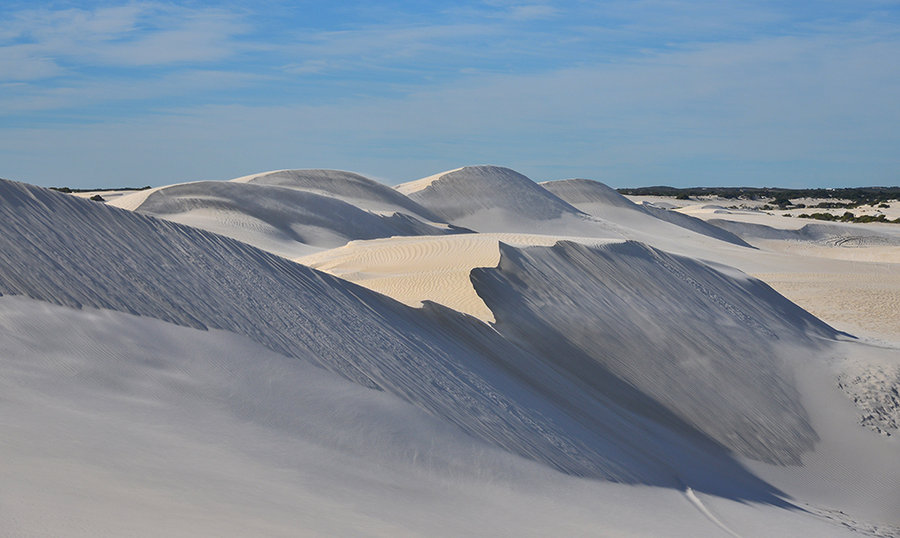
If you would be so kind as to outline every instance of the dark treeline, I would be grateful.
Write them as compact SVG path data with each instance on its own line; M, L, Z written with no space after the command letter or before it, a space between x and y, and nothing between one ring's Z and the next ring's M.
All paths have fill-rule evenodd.
M647 187L617 189L619 193L627 195L662 196L669 196L681 199L686 199L692 197L713 195L730 199L771 200L776 205L786 205L779 202L799 198L812 198L849 200L851 204L841 204L840 207L849 207L861 205L878 203L900 199L900 187L896 186L888 187L864 187L827 189L823 188L796 189L761 187L700 187L680 188L665 186L653 186Z
M49 187L50 189L65 193L97 192L124 191L137 191L150 189L150 185L142 187L130 187L108 188L97 188L81 189L66 187Z

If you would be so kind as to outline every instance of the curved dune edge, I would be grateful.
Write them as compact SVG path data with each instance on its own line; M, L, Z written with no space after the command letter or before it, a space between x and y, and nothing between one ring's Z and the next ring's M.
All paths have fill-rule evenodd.
M408 195L412 193L417 192L426 188L436 181L440 179L445 175L462 170L463 166L455 169L445 171L413 181L408 182L395 186L396 190L404 195Z
M470 282L498 320L492 327L431 303L418 312L379 294L221 236L19 184L1 182L3 293L20 294L58 305L111 309L192 327L229 330L287 356L320 365L363 386L384 389L473 437L569 474L695 492L683 505L707 519L707 513L744 535L823 535L815 532L753 532L723 511L721 502L737 499L784 508L782 492L797 500L873 522L896 523L897 445L855 425L858 412L835 384L834 376L856 353L869 353L860 342L847 342L758 281L734 269L721 268L637 242L608 241L596 248L558 241L553 247L517 248L529 242L510 235L459 238L460 244L441 242L410 258L441 271L483 262L470 252L500 250L498 267L467 269ZM388 278L411 265L388 250L374 250ZM34 447L65 445L38 436L49 422L17 415L34 428ZM199 379L175 367L164 378L178 387ZM67 385L85 386L67 362L61 368ZM168 342L163 336L123 348L140 351ZM57 330L12 330L7 342L24 332L40 339ZM109 368L97 363L103 386L116 390L120 380L108 383ZM340 267L362 279L369 271L364 262L354 271L349 262ZM170 404L174 401L152 384L145 393ZM309 412L308 406L288 404L285 417ZM725 447L768 467L743 465ZM161 373L160 360L140 360L143 369ZM861 367L859 372L880 383L885 375ZM790 259L770 252L759 266ZM895 349L882 349L886 363L896 363ZM324 422L329 433L333 406L326 404ZM168 453L141 445L137 455ZM287 383L290 393L303 395L302 384ZM351 424L371 426L371 421L356 414ZM742 259L762 257L766 252L742 251ZM66 355L74 346L56 344L52 348ZM782 271L806 269L808 258ZM13 378L5 397L24 384ZM271 382L253 393L273 395ZM870 393L867 377L853 387ZM83 355L107 358L108 348ZM396 428L385 428L387 439L396 437ZM238 379L224 385L249 388ZM86 341L105 343L107 338L91 337ZM32 344L39 358L49 354ZM265 413L260 426L272 426ZM277 453L296 453L287 445ZM125 391L132 402L138 392Z
M162 186L131 193L123 195L115 199L108 201L107 204L112 206L131 211L137 210L147 199L151 195L168 187L169 186Z
M297 258L295 261L350 281L414 307L420 307L424 301L431 301L491 323L495 321L494 315L476 292L470 280L471 270L477 267L496 267L500 260L500 243L523 247L532 246L552 246L562 239L589 244L601 244L620 241L606 239L565 237L551 235L499 233L446 236L396 237L364 241L352 241L345 246Z

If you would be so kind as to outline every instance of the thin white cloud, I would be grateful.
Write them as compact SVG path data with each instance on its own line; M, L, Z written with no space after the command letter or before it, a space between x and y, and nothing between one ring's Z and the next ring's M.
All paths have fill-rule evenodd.
M31 44L22 44L4 47L0 47L0 81L25 81L42 79L59 75L65 71L53 59L44 55L43 51Z
M846 181L847 168L855 169L864 183L894 182L898 156L885 149L900 142L895 126L900 123L900 110L894 103L895 90L900 86L900 72L884 70L900 52L900 40L875 39L861 41L849 36L770 38L727 45L711 44L686 51L665 52L639 60L526 75L492 75L449 86L421 90L402 98L369 98L323 106L217 107L179 111L180 137L210 129L224 146L236 144L249 150L245 161L230 155L227 162L234 170L278 166L335 165L391 176L390 167L408 170L400 179L409 179L450 151L465 162L447 163L494 162L513 164L532 174L555 167L581 176L602 169L611 181L622 183L731 182ZM283 140L291 140L290 163L277 151Z
M66 67L95 66L131 67L220 60L234 54L240 48L234 38L248 29L235 15L216 9L192 9L157 3L134 3L127 6L59 10L37 9L20 11L10 15L0 38L0 80L26 80L61 75Z
M306 75L319 73L336 68L335 63L323 60L308 60L297 63L293 63L282 66L283 71L289 74L296 75Z
M130 78L102 79L82 79L60 87L46 87L23 83L8 87L7 91L0 93L0 115L9 115L48 111L74 111L81 116L89 116L88 111L91 107L106 103L112 105L124 102L143 102L176 97L185 97L226 88L230 90L246 87L264 80L264 76L248 73L213 70L194 69L163 74L138 80ZM145 114L145 110L136 106L130 116ZM95 120L107 120L101 116Z
M527 4L525 5L518 5L510 6L508 10L508 15L511 19L520 21L529 20L537 20L550 18L555 16L559 13L558 9L550 5L544 4Z
M5 34L0 36L7 39L19 37L31 40L39 44L69 43L83 37L90 40L106 40L116 38L135 30L139 17L148 11L148 7L135 4L128 6L99 8L94 11L74 8L61 10L39 9L32 9L20 11L9 16Z
M54 167L73 162L93 144L101 146L113 162L103 164L106 178L124 169L135 142L171 156L132 184L155 184L197 178L226 178L261 170L285 167L338 167L405 181L440 170L478 162L506 164L540 180L572 176L598 177L614 184L865 184L896 183L898 132L900 110L894 103L900 72L885 69L900 52L900 39L890 37L888 28L867 27L867 39L849 35L765 38L744 43L699 45L689 50L663 52L636 60L523 75L491 75L439 87L421 89L401 98L364 98L323 105L215 106L180 109L132 124L95 125L73 134L73 127L10 134L0 139L0 146L27 153L31 140L47 140L59 149L59 163L30 163L50 178ZM97 178L70 168L71 177Z
M442 13L447 17L474 20L486 20L515 22L536 21L550 19L558 16L565 11L550 2L531 2L525 3L515 0L488 0L480 4L470 5L453 5L444 9Z
M270 168L316 166L348 168L398 180L475 162L505 163L541 179L550 171L606 179L616 184L757 182L760 176L783 184L794 175L808 182L846 182L849 168L871 183L896 181L900 79L895 60L900 54L896 21L867 18L804 21L772 29L765 25L787 21L785 13L752 3L737 3L727 14L712 4L655 1L577 4L598 11L572 18L568 10L534 9L532 16L553 16L553 24L512 19L517 7L555 5L535 2L498 2L442 18L394 21L262 38L260 33L240 37L242 20L226 12L136 4L137 10L77 17L75 28L96 28L96 37L80 38L66 30L39 32L63 23L55 19L15 30L1 29L0 73L18 72L19 78L0 78L0 112L97 110L99 103L134 103L149 113L130 112L126 119L95 117L92 124L0 130L0 152L6 151L4 174L36 181L72 166L69 177L93 179L99 166L109 178L128 168L126 158L139 159L135 147L153 147L172 155L134 183L159 183L194 178L224 178ZM79 62L106 65L161 65L174 67L103 78L69 76ZM241 73L246 65L215 64L216 60L250 49L264 61L254 74ZM255 84L257 106L218 89ZM50 144L57 149L57 161L40 158ZM92 150L106 161L80 163ZM31 80L27 84L2 85L3 80ZM43 84L40 77L62 78Z
M470 40L488 36L496 36L498 31L497 27L484 23L465 23L457 24L450 23L446 24L411 25L407 24L388 24L366 27L350 30L305 33L292 45L287 46L286 50L308 60L320 60L324 58L353 58L370 60L389 61L401 58L415 58L438 52L470 51Z

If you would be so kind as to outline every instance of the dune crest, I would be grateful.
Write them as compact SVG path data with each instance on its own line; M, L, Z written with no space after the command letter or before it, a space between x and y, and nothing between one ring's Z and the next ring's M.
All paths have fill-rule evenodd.
M260 173L233 179L232 182L277 186L301 190L337 198L365 210L377 212L403 212L427 221L440 222L439 218L428 210L397 191L376 181L356 173L336 170L308 169L306 170L283 170Z
M739 236L714 225L692 216L647 204L637 205L606 185L597 181L584 179L563 180L542 182L541 186L585 213L623 224L638 231L647 231L661 235L673 235L671 229L666 233L658 234L668 228L657 221L662 221L695 233L744 247L753 248ZM646 220L648 216L658 220Z
M462 231L442 223L426 220L435 217L428 211L389 188L356 174L314 170L310 171L286 171L250 176L232 181L204 181L172 185L114 200L111 205L125 208L225 235L289 258L343 245L352 240L409 235L437 235Z
M448 208L462 215L438 224L404 211L383 213L366 204L391 201L366 180L327 170L267 175L268 181L197 182L155 189L132 211L19 183L0 181L0 332L3 396L0 421L16 428L0 464L17 485L30 483L18 469L33 469L40 488L73 475L56 465L65 452L92 469L114 460L116 481L152 470L163 479L157 489L130 489L140 500L175 491L188 502L214 497L218 506L243 506L242 501L187 488L177 469L197 468L206 486L224 483L205 455L218 454L267 501L283 492L321 501L335 485L369 493L334 497L364 501L374 489L409 490L409 476L462 478L476 490L501 475L513 493L555 498L547 483L578 484L601 495L616 483L634 486L630 499L649 489L680 500L692 534L716 530L767 535L790 529L854 529L889 535L894 531L900 470L890 434L900 419L889 395L897 379L895 347L859 341L818 319L740 268L807 271L813 260L729 242L625 202L606 187L582 182L555 186L572 199L593 197L599 215L588 215L519 173L496 167L467 167L441 175L414 192L436 216ZM272 252L289 242L318 252L301 251L304 265ZM592 504L585 529L603 528L604 510ZM761 527L748 510L797 524ZM116 488L86 472L103 496L115 497ZM423 528L402 517L390 534ZM84 444L83 431L98 432L107 442ZM438 505L446 498L442 488L431 488ZM859 266L890 273L891 264ZM205 343L219 334L227 349ZM322 476L321 487L309 487L309 476ZM149 446L173 455L165 462ZM629 516L627 530L646 516ZM335 514L360 513L339 505ZM15 501L17 518L28 506ZM437 438L451 447L428 447ZM346 406L332 392L354 401Z
M500 210L523 219L530 219L538 221L557 219L564 215L577 215L581 212L542 188L525 176L508 168L486 165L482 166L468 166L397 186L398 191L407 193L410 198L433 211L447 221L459 221L485 211Z

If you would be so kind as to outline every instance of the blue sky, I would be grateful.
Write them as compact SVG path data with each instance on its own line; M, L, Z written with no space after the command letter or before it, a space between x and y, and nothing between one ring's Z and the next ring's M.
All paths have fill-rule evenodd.
M336 168L356 171L391 184L470 164L497 164L513 168L537 180L587 176L615 186L667 185L851 186L900 184L900 2L875 0L788 2L646 0L630 1L331 2L262 0L255 2L6 2L0 6L0 172L0 176L42 185L94 186L159 185L198 179L223 179L279 168Z

